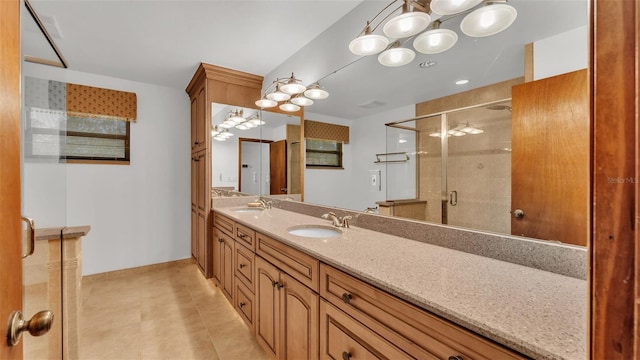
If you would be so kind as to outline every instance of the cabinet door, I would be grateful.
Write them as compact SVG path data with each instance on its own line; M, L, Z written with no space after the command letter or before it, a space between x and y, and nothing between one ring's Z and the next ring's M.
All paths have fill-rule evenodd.
M222 264L222 287L223 293L233 305L234 283L234 260L233 262L235 241L224 236L224 241L221 243L222 247L222 252L221 256Z
M281 310L280 317L281 339L281 348L283 351L280 358L285 359L307 360L318 359L319 353L319 296L310 289L286 274L281 272L281 282L284 287L277 287L281 293Z
M206 94L206 88L203 83L202 88L198 92L196 100L196 140L195 145L199 148L205 146L206 130L207 123L206 120L206 107L207 103Z
M191 201L192 207L196 207L197 206L198 182L198 158L192 155L191 166Z
M198 213L197 218L197 262L202 271L206 273L206 227L206 218L200 213Z
M258 341L267 352L275 359L279 359L280 353L280 329L279 325L280 313L280 296L281 291L276 290L279 282L279 273L278 269L260 257L256 257L256 278L257 282L256 297L257 315L256 334Z
M224 235L219 229L215 228L214 231L214 238L212 242L212 276L214 283L220 287L222 287L222 259L221 259L223 252Z
M198 154L196 165L197 163L197 203L198 207L201 211L205 211L207 206L207 195L211 193L210 185L207 185L206 162L206 151L203 151Z
M386 359L409 359L413 358L382 337L327 302L323 300L320 305L321 323L320 327L321 359L338 359L361 360ZM422 359L437 360L438 357L426 354Z
M192 149L195 148L197 140L197 96L190 99L191 101L191 145Z
M191 216L191 253L193 258L196 259L198 258L197 250L197 216L198 218L197 212L192 207Z

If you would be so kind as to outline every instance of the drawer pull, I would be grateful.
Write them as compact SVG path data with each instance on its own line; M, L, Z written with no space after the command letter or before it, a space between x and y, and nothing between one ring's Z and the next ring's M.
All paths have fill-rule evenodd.
M242 301L239 305L239 307L242 308L240 309L245 308L243 307L247 305L243 302Z
M453 356L451 356L447 359L450 360L464 360L461 356L457 355Z
M345 303L349 304L353 297L350 293L343 293L341 298Z
M239 238L244 240L247 236L248 235L242 234L237 235L239 236Z
M349 352L344 351L342 354L342 359L345 360L350 360L352 356L353 355ZM449 360L451 360L450 358Z
M245 265L247 264L242 263L240 264L239 265L240 270L241 269L247 266Z

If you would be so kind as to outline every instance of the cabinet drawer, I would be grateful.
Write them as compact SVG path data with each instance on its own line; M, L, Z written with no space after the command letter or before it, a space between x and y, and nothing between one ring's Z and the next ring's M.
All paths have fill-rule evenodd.
M320 269L320 293L322 297L357 320L364 325L403 350L413 357L426 358L433 356L440 358L459 357L465 359L526 359L521 355L450 322L432 314L323 263Z
M216 212L214 212L214 226L229 236L234 237L234 221Z
M235 262L236 270L235 268L236 277L239 281L243 283L252 293L255 291L254 278L254 266L255 254L249 250L242 246L235 246Z
M255 242L256 232L252 229L241 224L236 223L235 230L235 237L239 244L246 246L250 250L255 252Z
M256 253L278 267L291 276L316 292L318 292L318 287L319 261L308 255L278 241L270 238L260 233L256 233L257 241L257 245Z
M320 308L320 359L347 359L351 360L370 359L411 359L411 357L385 339L380 336L332 305L321 299ZM427 359L438 360L434 356L423 358Z
M255 324L254 320L255 308L255 295L247 288L241 282L236 282L235 305L234 305L237 311L250 329L252 333L255 333Z

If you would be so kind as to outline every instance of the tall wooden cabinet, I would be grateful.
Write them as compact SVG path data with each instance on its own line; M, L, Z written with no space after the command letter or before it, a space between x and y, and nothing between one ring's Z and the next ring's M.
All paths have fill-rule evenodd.
M217 66L202 63L198 67L186 90L190 98L191 154L191 253L204 275L209 278L213 275L212 242L211 191L212 158L211 129L211 103L218 103L253 108L255 107L254 101L260 98L263 77Z

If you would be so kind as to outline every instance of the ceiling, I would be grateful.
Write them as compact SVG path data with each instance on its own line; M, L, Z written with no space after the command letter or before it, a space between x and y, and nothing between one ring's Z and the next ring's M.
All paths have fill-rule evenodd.
M332 94L328 99L316 101L306 112L353 119L517 77L523 75L524 49L525 44L582 26L587 24L587 0L513 0L508 3L518 10L518 18L508 30L488 38L469 38L459 31L460 17L445 22L442 26L459 32L459 40L454 48L442 54L424 55L419 53L411 64L397 68L387 68L379 64L375 55L361 58L349 52L348 45L370 19L391 1L368 0L210 1L177 0L173 1L82 1L32 0L32 6L45 21L48 31L62 35L53 37L72 70L185 89L200 61L265 76L264 88L277 77L288 77L292 72L307 85L322 78L321 84ZM418 64L427 60L436 61L436 66L422 70ZM461 87L453 84L459 78L468 78L470 83ZM411 40L404 46L411 47Z

